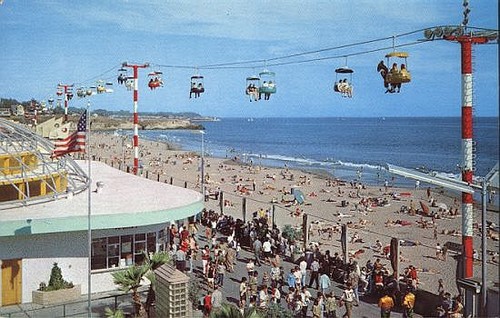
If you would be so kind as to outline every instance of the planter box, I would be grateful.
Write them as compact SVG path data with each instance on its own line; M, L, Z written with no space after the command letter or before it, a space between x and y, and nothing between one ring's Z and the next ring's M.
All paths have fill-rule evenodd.
M33 303L45 306L62 303L71 302L77 300L81 297L81 285L74 285L74 287L69 289L64 289L52 291L32 291L32 301Z

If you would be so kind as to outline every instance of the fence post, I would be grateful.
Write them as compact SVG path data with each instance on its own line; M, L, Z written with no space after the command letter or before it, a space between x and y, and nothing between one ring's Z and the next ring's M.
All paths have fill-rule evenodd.
M304 213L303 218L303 223L302 228L303 226L303 232L304 242L303 246L304 252L307 248L308 236L308 232L307 225L308 217L306 213Z
M243 197L242 200L242 208L243 222L246 223L246 197Z
M221 214L224 214L224 206L223 191L220 191L219 203Z
M272 226L274 226L275 222L275 215L276 207L273 203L272 208Z

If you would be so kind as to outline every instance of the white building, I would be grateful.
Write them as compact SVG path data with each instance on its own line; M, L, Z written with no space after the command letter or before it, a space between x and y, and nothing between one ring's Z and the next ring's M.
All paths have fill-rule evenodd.
M84 161L75 162L69 158L52 161L50 157L51 144L25 129L0 119L0 219L0 259L2 270L0 284L1 306L31 302L31 292L38 289L40 282L48 282L53 263L57 261L65 280L81 285L83 295L88 291L88 227L89 215L92 230L91 269L92 292L115 290L111 273L134 263L141 263L144 252L154 252L164 249L165 228L172 222L193 216L203 209L202 195L197 192L142 178L114 169L102 163L92 162L91 167L92 184L89 204L87 184L88 162ZM97 189L96 182L104 186Z

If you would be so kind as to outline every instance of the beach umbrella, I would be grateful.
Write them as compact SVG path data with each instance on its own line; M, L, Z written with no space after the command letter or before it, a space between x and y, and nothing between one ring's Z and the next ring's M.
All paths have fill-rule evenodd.
M293 189L293 193L295 198L299 204L303 204L305 199L303 192L297 189Z
M422 201L420 201L420 204L424 215L428 216L430 213L429 206L428 208L427 204Z

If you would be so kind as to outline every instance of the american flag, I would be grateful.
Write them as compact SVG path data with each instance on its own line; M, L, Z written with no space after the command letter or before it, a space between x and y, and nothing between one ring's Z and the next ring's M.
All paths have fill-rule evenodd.
M85 152L86 125L87 116L85 111L81 116L78 122L77 126L77 130L63 140L56 141L54 150L51 157L57 157L73 152Z

